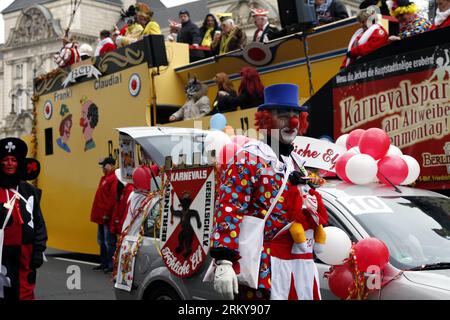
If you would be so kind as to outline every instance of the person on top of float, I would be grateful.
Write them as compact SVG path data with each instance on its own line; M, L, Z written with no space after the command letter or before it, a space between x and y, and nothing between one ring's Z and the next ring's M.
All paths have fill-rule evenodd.
M391 16L395 17L399 21L400 31L399 36L391 35L388 40L395 41L399 40L425 32L431 29L432 23L425 18L419 15L418 12L419 9L415 3L408 0L390 0L386 2L391 12Z
M34 300L34 291L36 280L36 271L44 262L44 252L46 248L47 234L44 220L40 208L41 191L23 180L33 180L39 175L40 167L38 160L26 158L28 149L25 142L17 138L5 138L0 141L0 238L0 299L13 300Z
M450 0L437 0L437 5L438 7L436 11L436 15L434 19L433 26L432 24L431 30L433 30L446 27L450 27Z
M374 6L369 7L361 10L356 17L361 26L353 35L348 46L348 50L341 68L346 67L361 57L366 55L387 44L388 42L388 34L382 26L378 24L378 7Z
M61 38L63 46L58 53L54 55L54 61L57 66L61 68L64 68L80 61L81 61L80 54L78 50L78 44L73 38L69 38L69 35L65 35Z
M255 8L251 10L253 19L254 19L254 23L257 28L254 33L253 38L253 42L260 42L265 43L276 38L279 33L279 29L275 26L269 23L269 19L268 17L269 11L266 9L259 8Z
M298 86L291 84L276 84L265 88L265 103L259 106L256 115L256 125L268 143L251 139L238 151L233 162L229 164L221 184L219 194L219 201L215 214L215 226L212 235L212 246L210 254L214 259L214 289L229 299L320 299L318 274L313 259L313 250L320 250L320 244L325 244L325 234L321 225L327 221L327 214L320 195L306 184L308 174L304 167L304 160L297 154L293 152L293 142L297 135L305 133L308 127L306 108L298 104ZM246 265L240 265L242 248L240 241L242 223L245 216L263 218L267 216L262 237L264 237L259 266L259 276L257 290L243 285L238 286L238 276Z

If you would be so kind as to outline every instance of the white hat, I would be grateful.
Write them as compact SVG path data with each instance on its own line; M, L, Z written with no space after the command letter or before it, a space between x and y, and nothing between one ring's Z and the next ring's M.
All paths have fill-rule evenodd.
M93 56L94 52L93 48L88 44L87 43L83 43L79 48L80 57L81 56Z

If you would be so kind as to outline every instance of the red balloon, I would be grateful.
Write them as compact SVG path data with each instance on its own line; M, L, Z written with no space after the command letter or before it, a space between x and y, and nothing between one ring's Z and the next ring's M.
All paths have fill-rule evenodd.
M234 159L237 152L239 148L237 144L232 142L227 144L219 151L218 158L218 160L221 164L228 165L231 160Z
M348 161L351 157L355 155L354 153L346 152L337 159L336 164L336 172L340 179L341 179L349 183L351 183L351 182L346 175L345 169Z
M363 133L359 141L359 147L361 153L370 155L376 160L380 159L386 155L389 149L390 145L390 139L388 135L384 130L377 128L370 128Z
M385 268L389 260L389 251L387 247L384 242L376 238L367 238L359 241L354 247L354 251L356 256L358 268L360 272L366 272L369 266L378 266L382 270Z
M342 299L346 299L349 295L350 291L354 289L355 285L354 280L353 273L349 262L344 263L346 264L334 266L333 272L329 275L328 280L329 288L332 293L338 297Z
M361 129L356 129L352 131L347 138L346 142L346 146L347 150L351 149L353 147L359 146L361 136L364 134L365 130Z
M232 137L231 136L231 141L234 143L239 147L241 147L245 144L250 141L250 138L247 137L242 135L237 135Z
M387 185L392 186L386 179L387 178L391 183L395 185L399 185L405 180L408 175L408 165L400 156L394 155L385 156L385 157L378 161L378 171L377 176L379 181Z
M159 167L155 164L150 166L151 171L155 177L159 176Z
M151 175L150 170L151 170L148 166L142 165L137 168L133 171L132 180L133 178L133 183L136 189L146 190L150 190Z

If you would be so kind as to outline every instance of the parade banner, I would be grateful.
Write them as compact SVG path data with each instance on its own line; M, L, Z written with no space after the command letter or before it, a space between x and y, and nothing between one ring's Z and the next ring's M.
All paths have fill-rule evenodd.
M333 85L334 129L335 138L358 128L367 129L373 127L381 128L389 134L392 144L398 147L406 154L413 156L421 166L421 172L417 182L418 187L433 189L445 189L450 188L450 60L449 53L450 43L442 45L374 61L348 68L335 77Z
M71 70L67 77L62 83L62 88L66 88L69 83L75 83L78 78L85 77L89 78L94 77L97 79L102 75L100 71L93 65L83 65L78 67Z
M336 162L340 155L344 154L347 150L345 148L334 143L324 140L311 138L303 136L299 136L293 141L294 148L293 152L297 153L300 156L306 161L304 166L308 167L326 170L326 171L335 172L335 168Z
M188 278L197 272L206 259L210 243L210 234L213 220L215 191L215 173L213 167L195 167L187 169L175 169L165 172L165 181L164 196L162 200L163 209L162 218L162 225L160 234L162 259L171 273L180 278Z

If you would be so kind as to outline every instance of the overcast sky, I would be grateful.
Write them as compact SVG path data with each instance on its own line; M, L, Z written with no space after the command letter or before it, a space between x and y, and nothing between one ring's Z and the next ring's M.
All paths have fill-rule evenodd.
M0 43L4 43L4 24L3 17L0 13ZM0 0L0 12L11 4L14 0Z

